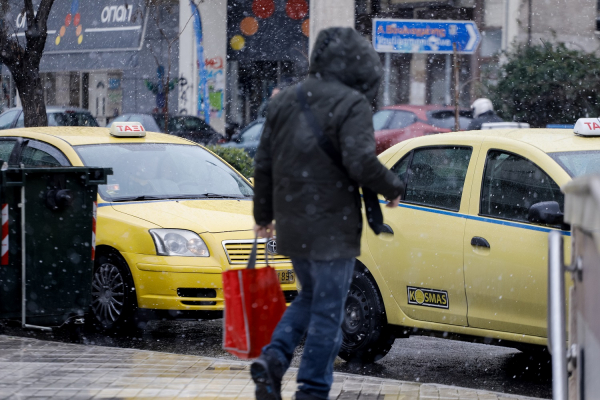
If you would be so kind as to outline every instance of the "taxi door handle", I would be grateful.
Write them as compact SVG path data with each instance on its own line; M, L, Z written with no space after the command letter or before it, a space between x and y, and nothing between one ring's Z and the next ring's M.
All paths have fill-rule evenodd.
M471 240L471 245L474 246L478 246L488 248L490 248L490 246L489 242L485 239L484 238L475 236Z

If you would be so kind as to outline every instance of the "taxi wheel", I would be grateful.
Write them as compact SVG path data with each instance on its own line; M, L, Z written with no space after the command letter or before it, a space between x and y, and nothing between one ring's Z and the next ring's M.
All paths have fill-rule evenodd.
M377 361L386 355L392 347L395 339L393 334L387 325L384 305L376 285L367 268L355 270L346 302L344 320L342 324L343 342L339 354L341 358L349 362L370 363Z
M96 258L92 283L92 295L91 310L95 326L102 331L111 331L123 333L130 330L135 330L135 312L137 308L137 302L134 283L131 274L127 265L120 257L113 253L101 254Z

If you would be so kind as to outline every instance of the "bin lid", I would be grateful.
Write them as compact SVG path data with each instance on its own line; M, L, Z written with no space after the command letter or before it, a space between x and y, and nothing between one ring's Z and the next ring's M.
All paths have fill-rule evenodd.
M574 226L592 234L599 252L600 252L600 175L586 175L576 178L561 188L565 194L565 206L564 221Z

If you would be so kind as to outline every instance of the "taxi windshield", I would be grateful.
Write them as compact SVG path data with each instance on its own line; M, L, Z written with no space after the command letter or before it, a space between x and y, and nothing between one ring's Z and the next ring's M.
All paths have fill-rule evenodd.
M587 151L580 151L564 152L548 153L572 178L586 174L595 173L600 173L600 150L591 150Z
M108 184L99 186L99 192L103 199L110 201L133 201L161 199L212 198L245 198L253 195L252 187L244 181L242 177L212 154L198 146L188 145L147 143L133 144L108 144L77 146L76 149L86 166L109 167L113 169L113 175L108 175Z

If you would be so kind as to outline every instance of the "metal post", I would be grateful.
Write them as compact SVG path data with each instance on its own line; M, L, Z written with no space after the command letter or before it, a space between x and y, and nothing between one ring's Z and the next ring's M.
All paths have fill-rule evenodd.
M444 101L445 105L452 105L452 98L451 94L452 88L452 60L450 54L446 54L445 65L445 97Z
M459 61L458 56L457 47L456 43L453 43L454 75L454 80L455 86L454 84L455 120L455 124L454 131L460 131L459 108L459 96L460 92L459 73Z
M565 307L565 282L564 277L565 269L563 263L564 259L563 250L563 238L561 233L557 231L551 231L548 236L549 254L548 260L549 264L548 269L548 313L547 317L548 321L548 346L549 350L552 355L552 378L553 400L567 400L568 391L567 378Z
M390 92L390 87L391 65L391 53L385 53L385 57L384 80L384 86L383 101L385 106L391 105Z
M26 327L26 255L25 218L25 184L21 188L21 202L20 206L21 210L21 242L22 272L21 276L22 282L22 327Z

